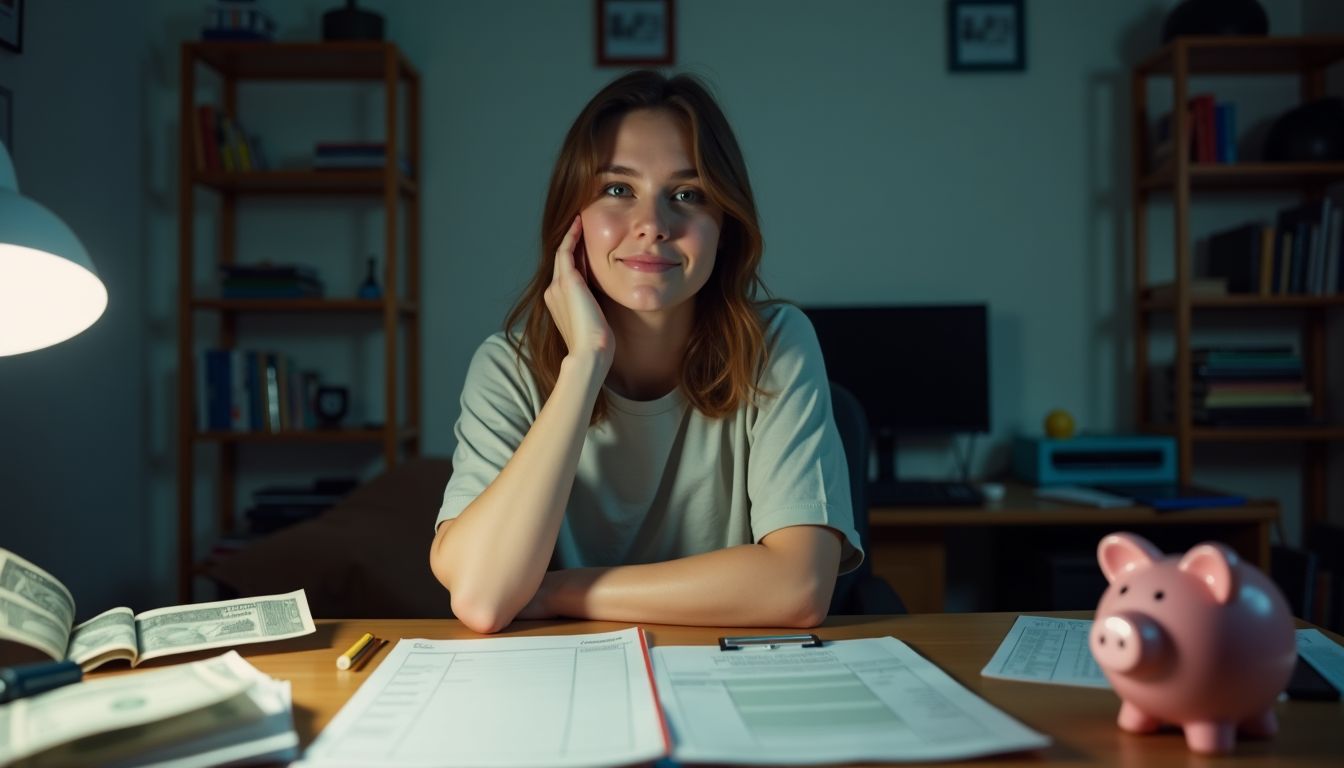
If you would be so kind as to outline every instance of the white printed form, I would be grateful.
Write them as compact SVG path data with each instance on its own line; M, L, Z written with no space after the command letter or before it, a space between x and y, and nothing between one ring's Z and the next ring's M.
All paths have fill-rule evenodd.
M713 646L668 646L653 649L654 673L673 739L673 758L679 761L749 764L799 764L862 761L906 761L955 759L1046 747L1050 738L1027 728L978 697L894 637L826 642L822 648L780 648L725 651Z
M1106 689L1111 687L1090 653L1088 637L1093 622L1089 620L1060 619L1020 615L981 674L985 677Z
M648 670L646 644L640 630L633 628L616 632L584 635L456 640L402 640L311 745L301 766L514 766L588 766L619 765L654 760L666 754L667 743Z

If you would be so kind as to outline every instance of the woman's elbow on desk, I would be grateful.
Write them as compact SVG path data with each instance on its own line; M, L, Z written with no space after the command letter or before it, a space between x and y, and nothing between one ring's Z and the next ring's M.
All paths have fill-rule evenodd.
M444 543L446 531L454 521L448 520L440 524L429 553L429 565L434 576L449 593L453 615L469 629L480 634L493 634L503 629L512 621L516 612L509 612L497 601L481 595L479 590L472 588L470 581L451 567L451 557Z

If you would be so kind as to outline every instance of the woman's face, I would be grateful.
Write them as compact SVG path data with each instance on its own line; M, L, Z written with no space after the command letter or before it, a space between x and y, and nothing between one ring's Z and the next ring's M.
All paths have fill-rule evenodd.
M655 312L685 305L704 286L713 270L723 214L709 201L692 158L690 132L684 121L664 109L641 109L624 114L609 131L610 155L599 165L597 197L582 210L583 241L592 278L606 296L619 305L636 312Z

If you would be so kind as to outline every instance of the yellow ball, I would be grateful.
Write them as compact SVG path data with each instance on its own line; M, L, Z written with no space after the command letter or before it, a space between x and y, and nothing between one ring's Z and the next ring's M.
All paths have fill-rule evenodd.
M1044 422L1044 428L1047 435L1052 438L1059 439L1066 439L1073 436L1075 428L1074 419L1070 413L1062 409L1055 409L1048 413Z

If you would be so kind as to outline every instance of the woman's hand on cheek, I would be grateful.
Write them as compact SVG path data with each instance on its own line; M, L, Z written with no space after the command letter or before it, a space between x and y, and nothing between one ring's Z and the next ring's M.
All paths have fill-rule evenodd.
M615 338L584 276L576 267L575 261L582 235L581 217L576 216L556 252L552 282L544 293L544 300L571 356L589 356L600 365L603 372L609 369L615 352Z

